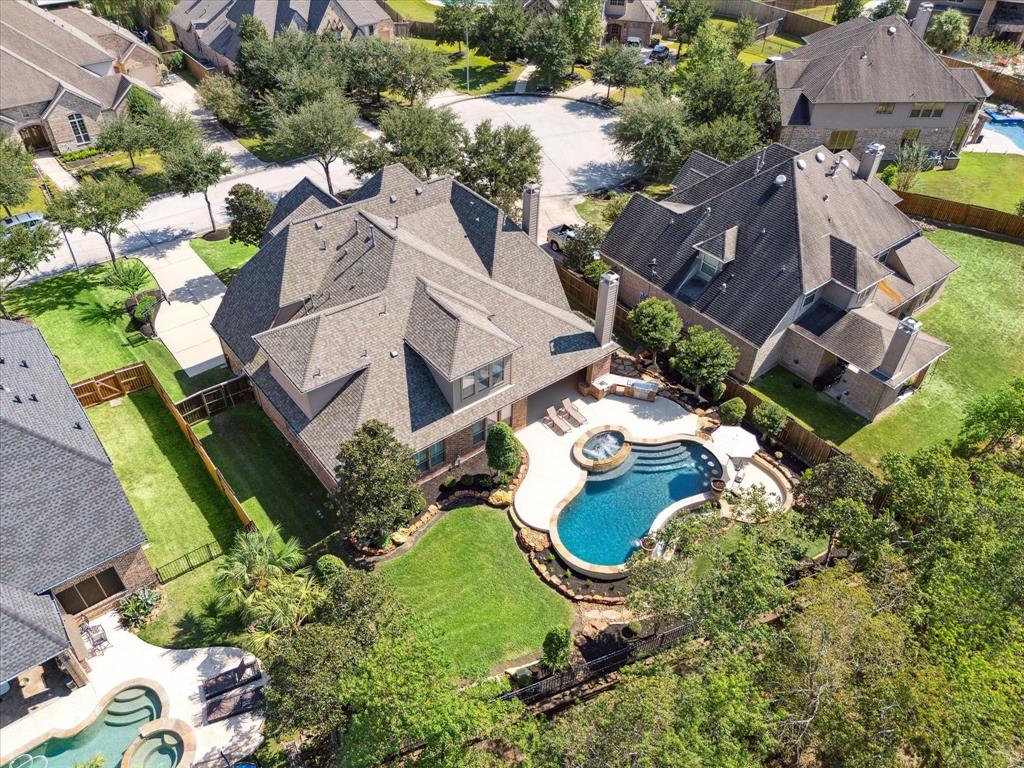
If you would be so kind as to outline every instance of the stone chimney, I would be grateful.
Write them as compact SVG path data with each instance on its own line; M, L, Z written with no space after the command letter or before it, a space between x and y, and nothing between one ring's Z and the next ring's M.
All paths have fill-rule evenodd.
M524 186L523 195L523 212L522 227L529 237L532 243L537 244L539 234L540 218L539 214L540 196L540 184L530 181Z
M612 341L613 330L619 285L619 275L611 271L603 273L599 285L595 321L595 335L600 345L604 346Z
M918 7L912 23L912 29L919 37L924 38L925 33L929 25L933 10L933 5L928 2L922 2Z
M858 178L868 181L874 176L877 171L886 149L884 145L876 142L873 142L868 145L861 157L857 173Z
M878 370L886 379L890 379L898 373L904 364L912 348L921 328L921 323L910 316L900 321L886 351Z

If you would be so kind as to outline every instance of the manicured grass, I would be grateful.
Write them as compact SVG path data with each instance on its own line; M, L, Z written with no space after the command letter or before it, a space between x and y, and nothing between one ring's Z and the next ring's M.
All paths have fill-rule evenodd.
M201 460L180 430L154 390L146 389L122 398L119 405L103 404L88 409L87 414L111 458L116 473L150 541L146 556L154 566L160 566L214 539L227 548L241 526L236 514L207 472Z
M927 236L960 265L937 304L920 315L924 330L950 344L952 348L934 367L921 390L871 424L857 428L856 418L836 403L825 402L807 384L799 391L785 386L785 378L777 373L753 383L755 388L777 400L818 433L872 468L884 452L897 450L909 453L957 435L966 403L1005 384L1009 379L1024 374L1024 296L1020 289L1021 266L1024 262L1024 247L950 230L939 230Z
M259 159L268 163L284 163L298 158L302 154L284 151L272 146L265 136L257 132L249 135L237 137L238 142Z
M439 45L433 40L425 38L409 38L405 41L411 44L424 46L447 53L450 61L448 69L452 77L452 87L461 92L476 95L501 91L513 91L518 77L524 68L510 62L508 72L504 71L499 63L472 50L468 58L469 74L469 91L466 87L466 75L467 59L457 55L458 45Z
M300 459L268 417L255 404L241 404L192 426L195 433L247 512L261 530L268 530L275 523L279 525L283 536L295 536L308 546L331 532L326 494L322 486Z
M575 206L578 214L588 223L592 224L606 231L610 228L610 224L604 220L603 215L610 201L593 196L586 196L583 201ZM672 193L672 188L670 184L652 183L647 185L642 189L642 193L655 200L660 200Z
M26 315L34 321L59 361L66 377L71 383L145 360L164 386L171 398L176 400L231 376L226 365L191 378L184 373L168 350L160 341L150 339L130 328L129 319L123 310L124 293L103 283L110 266L105 264L83 270L80 274L72 271L30 284L12 291L7 301L9 311L16 315ZM145 289L156 288L154 280Z
M161 194L171 190L163 172L164 168L162 159L156 151L147 150L135 155L135 161L139 172L126 173L132 166L126 152L119 152L99 158L85 165L76 167L74 172L84 174L88 173L98 179L114 173L124 173L127 178L139 186L150 196Z
M402 16L404 20L413 21L434 22L436 16L437 6L431 4L423 0L385 0L386 4Z
M513 530L504 512L483 506L457 508L445 514L408 553L377 566L391 581L422 624L443 634L447 649L464 677L478 677L506 662L526 654L539 653L544 636L551 628L570 625L574 616L569 603L538 579L515 543Z
M11 206L11 215L32 211L46 212L48 203L40 185L46 182L50 184L50 188L56 193L58 191L56 186L46 176L36 173L36 177L31 186L28 197L21 206ZM6 210L0 207L0 217L7 217Z
M834 18L836 6L834 3L829 5L823 5L812 8L808 8L796 11L799 15L803 15L830 23L834 23Z
M782 367L778 367L751 383L749 387L761 396L782 405L804 426L815 431L818 435L839 445L866 426L867 422L853 412L837 404L835 400L822 392L818 392L809 384Z
M192 248L206 264L225 284L229 283L242 266L259 250L254 246L239 242L233 242L229 239L214 241L208 241L202 238L195 238L189 242Z
M1024 155L998 154L975 152L963 152L956 170L932 170L919 175L910 191L1013 213L1019 200L1024 196Z

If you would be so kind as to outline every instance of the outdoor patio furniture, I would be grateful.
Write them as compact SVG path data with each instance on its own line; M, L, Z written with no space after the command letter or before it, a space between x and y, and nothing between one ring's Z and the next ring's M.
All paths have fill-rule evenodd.
M102 654L110 644L109 640L103 627L90 625L82 625L81 632L89 647L95 654Z
M562 403L562 409L568 417L570 421L574 422L578 427L588 422L586 418L575 406L568 398L563 398Z
M554 406L547 406L546 415L543 422L559 434L564 435L571 431L572 427L556 412Z
M205 710L206 722L210 724L241 714L251 711L261 705L263 700L262 686L258 688L252 688L228 695L222 696L207 702Z
M209 700L260 678L262 674L259 662L251 657L246 657L236 666L226 671L205 679L202 684L204 697Z

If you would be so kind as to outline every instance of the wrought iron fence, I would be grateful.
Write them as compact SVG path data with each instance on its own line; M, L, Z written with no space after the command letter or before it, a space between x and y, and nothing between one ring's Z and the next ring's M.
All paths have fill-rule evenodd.
M219 542L214 540L202 545L171 561L160 566L155 569L158 580L164 584L189 572L225 554L223 548Z

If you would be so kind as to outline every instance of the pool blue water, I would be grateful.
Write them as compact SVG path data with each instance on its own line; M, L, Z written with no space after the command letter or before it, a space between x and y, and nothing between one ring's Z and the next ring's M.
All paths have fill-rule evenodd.
M1024 124L1011 124L990 122L984 127L988 131L997 133L1007 137L1019 148L1024 150Z
M659 513L674 502L709 490L711 479L721 476L722 470L716 458L697 442L681 441L654 446L634 446L628 460L610 472L590 474L580 493L560 512L556 525L559 537L570 553L591 564L614 566L623 564L636 549Z
M131 687L120 691L93 722L71 737L49 739L26 754L46 757L48 768L73 768L77 764L91 759L97 755L103 755L105 768L117 768L125 751L136 737L141 726L160 717L161 704L155 692L146 687ZM3 767L19 768L23 762L28 767L28 761L19 756ZM40 761L36 761L34 768L40 768Z

